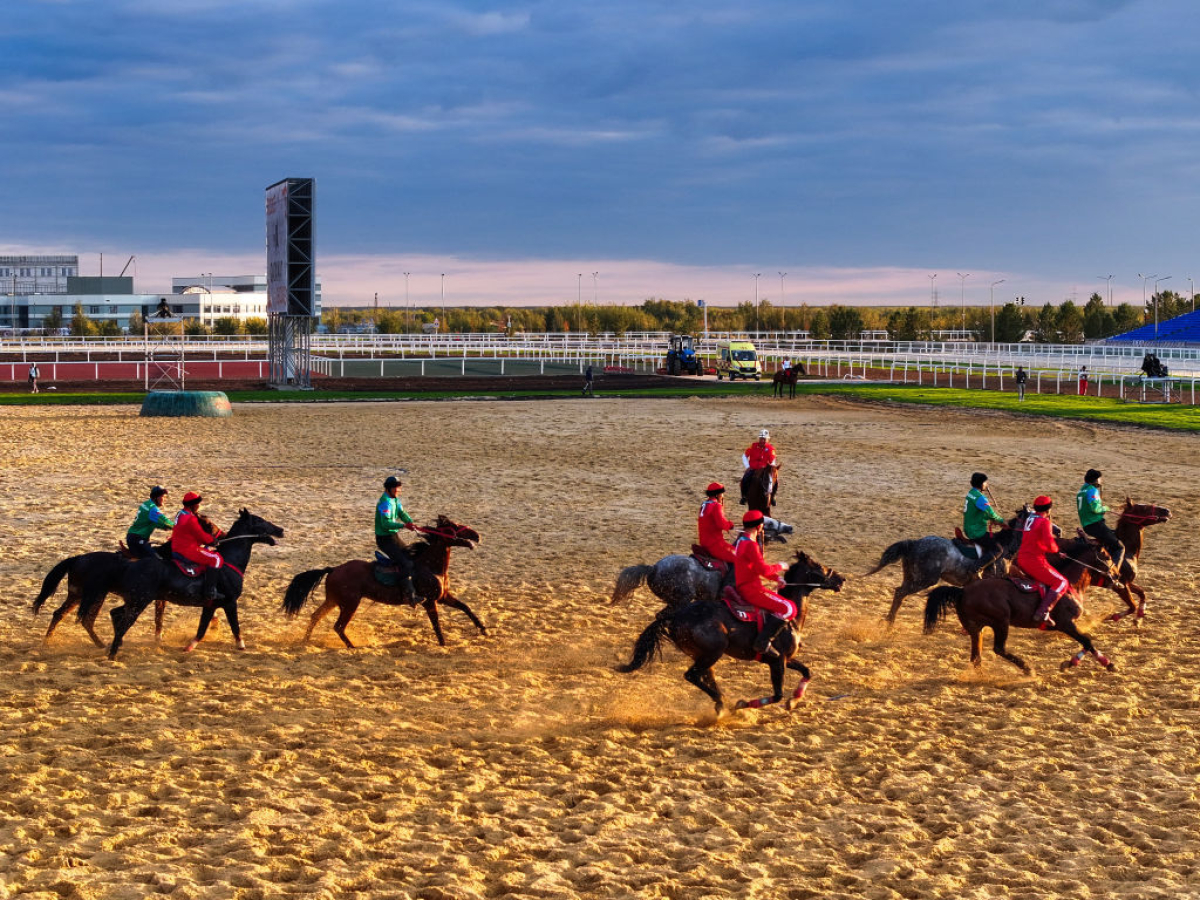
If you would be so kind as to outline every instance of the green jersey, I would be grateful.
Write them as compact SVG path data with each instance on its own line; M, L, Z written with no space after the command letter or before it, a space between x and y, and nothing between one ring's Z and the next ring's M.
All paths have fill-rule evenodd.
M155 529L169 530L173 528L172 520L164 514L153 500L146 500L139 507L134 521L128 529L128 533L144 538L149 538Z
M385 490L380 498L375 511L375 536L386 536L394 534L403 529L405 525L414 521L405 511L399 498L389 496Z
M1103 504L1098 486L1086 482L1077 494L1077 508L1081 526L1085 528L1090 525L1104 520L1104 514L1110 509Z
M988 522L1004 523L1004 519L992 508L988 499L979 489L973 488L966 495L963 512L963 533L969 539L974 540L988 535Z

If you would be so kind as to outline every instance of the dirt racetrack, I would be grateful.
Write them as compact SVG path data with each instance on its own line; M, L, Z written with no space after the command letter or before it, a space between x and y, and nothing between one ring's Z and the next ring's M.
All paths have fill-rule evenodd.
M1196 438L993 415L855 406L827 400L602 400L239 406L227 420L141 420L133 409L7 408L0 422L4 461L0 657L0 898L274 897L455 898L1127 898L1200 896L1200 641ZM1009 644L1039 671L1028 678L987 651L981 672L969 670L966 639L952 621L923 637L918 597L907 603L892 634L879 624L899 570L850 579L842 594L815 593L802 656L816 676L805 704L789 715L778 706L714 721L710 701L681 678L686 662L672 647L651 670L624 676L613 671L658 607L648 591L615 608L606 603L618 570L689 546L704 484L737 479L740 453L765 424L784 461L779 516L799 527L798 545L850 577L865 572L892 540L948 531L957 523L970 472L983 469L1008 508L1047 491L1072 529L1074 495L1088 466L1103 469L1110 503L1126 493L1172 507L1174 520L1149 531L1143 569L1152 604L1144 626L1089 624L1119 671L1057 669L1074 649L1064 638L1017 630ZM169 486L172 513L185 490L203 491L207 513L226 526L243 505L288 529L280 546L255 550L241 611L248 652L233 651L225 626L190 655L179 652L195 628L196 611L171 608L161 650L145 615L113 664L68 620L45 648L39 641L62 591L35 620L28 609L43 575L63 555L115 545L151 483ZM325 620L308 646L297 644L312 605L290 622L277 609L293 573L371 554L371 511L384 476L404 468L406 506L423 523L441 511L481 532L480 547L453 556L451 581L491 630L481 639L458 612L443 611L448 646L440 650L421 611L365 605L348 629L362 649L344 650ZM766 693L766 667L725 661L715 671L730 700ZM1088 614L1111 612L1115 598L1096 594Z

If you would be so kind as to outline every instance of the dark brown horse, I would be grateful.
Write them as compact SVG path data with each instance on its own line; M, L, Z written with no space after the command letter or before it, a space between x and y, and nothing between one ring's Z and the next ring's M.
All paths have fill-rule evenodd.
M786 584L777 591L797 604L800 614L772 642L778 654L762 659L752 649L759 629L756 623L739 621L722 600L699 600L680 609L665 607L636 640L632 660L617 669L622 672L635 672L661 651L660 646L665 637L693 659L693 664L684 675L685 679L713 699L718 717L724 712L724 699L711 669L725 655L746 661L760 660L770 667L773 694L769 696L736 703L736 709L760 708L783 700L783 679L785 668L800 672L801 680L787 704L789 710L802 698L811 678L809 669L794 658L800 646L799 632L807 612L807 596L815 589L840 590L845 580L839 573L818 563L802 553L796 553L796 560L784 574Z
M423 605L440 645L446 645L440 625L438 603L463 611L482 634L486 634L486 628L466 604L449 592L448 568L451 549L455 547L473 548L480 538L476 531L440 515L432 528L418 528L425 538L407 547L414 564L413 584L415 595L411 602L402 600L398 585L381 583L375 576L375 563L363 560L352 560L338 566L309 570L296 575L287 588L281 609L291 618L298 614L321 580L326 577L324 602L313 614L304 637L307 642L319 620L336 607L340 612L333 629L348 648L355 649L345 630L364 598L388 605Z
M1024 660L1007 650L1006 643L1010 627L1036 629L1040 627L1034 617L1041 598L1037 591L1024 592L1008 578L989 578L969 583L964 587L941 586L929 593L925 609L925 633L931 633L948 608L953 606L963 627L971 637L971 661L977 667L981 665L983 628L993 629L993 651L1028 674L1031 670ZM1110 672L1116 667L1095 648L1089 636L1079 631L1075 623L1082 611L1081 603L1087 588L1101 578L1110 578L1116 574L1109 554L1097 545L1088 544L1075 556L1052 562L1071 584L1072 592L1060 599L1052 612L1053 628L1077 641L1084 648L1061 666L1063 670L1081 663L1086 654L1090 654Z
M749 510L758 510L765 516L772 516L771 508L775 503L775 494L777 487L779 465L775 464L755 469L748 469L743 476L742 486L746 504Z
M802 365L795 364L788 369L780 369L775 371L772 381L773 397L783 398L785 385L789 388L789 399L795 399L798 376L807 374Z
M1145 617L1146 593L1136 582L1139 572L1139 557L1144 545L1142 532L1148 526L1167 522L1171 517L1171 512L1168 508L1150 504L1135 504L1127 496L1114 531L1126 549L1125 558L1120 569L1120 582L1106 582L1126 603L1128 609L1112 614L1111 621L1119 621L1128 615L1135 614L1135 620ZM1138 602L1134 603L1133 594L1138 596Z

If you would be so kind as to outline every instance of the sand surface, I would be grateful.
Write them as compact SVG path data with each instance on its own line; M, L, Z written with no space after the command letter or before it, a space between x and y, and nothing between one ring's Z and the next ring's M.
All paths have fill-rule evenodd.
M0 897L790 898L1182 897L1200 895L1200 612L1196 438L1002 416L860 407L825 400L588 401L239 406L230 420L140 420L133 409L6 409L0 421L4 466L0 502ZM799 528L798 545L850 577L866 571L889 542L953 528L971 471L982 469L1007 507L1048 491L1068 519L1084 469L1102 468L1111 502L1124 494L1172 506L1176 520L1149 532L1142 576L1152 602L1144 626L1090 624L1119 671L1057 669L1074 649L1064 638L1017 630L1010 645L1038 669L1030 678L987 651L981 672L969 669L967 641L953 622L922 636L919 597L909 600L891 634L879 624L900 571L850 579L842 594L815 593L802 656L816 676L804 706L789 714L779 706L715 721L710 701L680 677L688 664L672 647L652 669L627 676L614 671L658 606L645 589L621 606L607 605L617 571L690 546L701 488L713 478L735 483L741 451L765 424L785 463L779 515ZM196 610L170 608L164 646L155 647L149 615L138 622L115 664L70 620L42 647L52 601L36 620L28 608L44 573L63 556L115 544L149 485L204 492L208 514L227 526L243 505L288 529L280 546L255 550L241 607L248 652L235 652L224 624L192 655L179 652L195 629ZM365 604L348 630L362 649L346 651L325 620L309 645L298 645L310 608L290 622L277 609L293 573L371 554L371 510L384 476L406 468L405 502L420 522L442 512L482 533L480 547L453 556L452 583L491 629L481 638L459 612L443 611L448 647L439 649L422 611ZM767 693L767 668L725 660L715 672L730 700ZM1115 597L1098 595L1087 611L1096 618L1116 608Z

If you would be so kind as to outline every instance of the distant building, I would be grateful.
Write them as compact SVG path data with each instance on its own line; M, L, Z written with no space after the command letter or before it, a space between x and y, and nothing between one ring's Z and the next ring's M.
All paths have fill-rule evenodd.
M0 256L0 293L15 295L43 293L47 294L68 293L67 279L78 275L78 255L22 255L18 256Z

